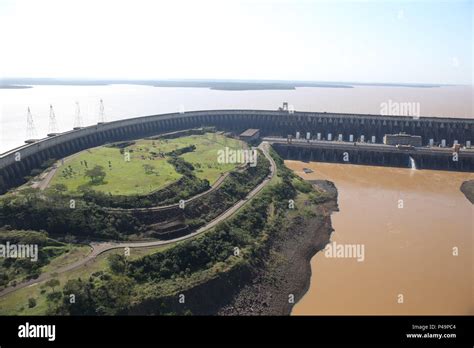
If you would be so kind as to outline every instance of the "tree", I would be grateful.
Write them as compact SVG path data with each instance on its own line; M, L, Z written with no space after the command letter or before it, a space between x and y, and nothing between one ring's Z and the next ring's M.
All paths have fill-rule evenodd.
M38 191L36 188L28 187L26 188L21 190L20 192L26 200L27 204L31 204L36 201L38 200Z
M106 173L103 167L98 165L97 165L92 169L88 170L85 172L85 176L90 178L91 183L95 185L97 185L103 183Z
M63 303L61 304L61 308L64 314L77 315L94 315L96 310L96 306L94 302L94 298L91 297L91 292L93 291L91 283L85 282L80 279L74 279L68 280L63 289L64 296L63 299ZM70 301L72 295L74 295L74 302Z
M55 292L55 291L52 292L47 294L46 297L49 302L58 302L60 301L62 297L62 293L59 291Z
M54 202L58 202L67 190L67 186L63 184L56 184L44 191L44 192L49 199Z
M126 261L124 256L122 255L112 254L112 255L108 257L108 260L109 266L112 272L116 274L122 274L125 272L126 266Z
M49 280L44 284L48 287L51 287L54 293L54 287L59 286L60 284L59 280L54 278L53 278Z
M29 298L28 301L28 307L31 308L35 307L37 303L35 298Z
M51 186L51 190L52 189L58 193L63 193L67 191L67 186L64 184L58 183L60 184L55 184Z

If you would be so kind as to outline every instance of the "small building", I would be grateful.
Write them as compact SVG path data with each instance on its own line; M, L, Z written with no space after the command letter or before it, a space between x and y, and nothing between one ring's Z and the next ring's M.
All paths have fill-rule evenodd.
M246 141L250 141L258 139L260 136L259 129L247 129L247 130L240 134L240 139Z
M415 135L411 135L404 133L399 133L397 134L386 134L383 139L384 144L396 146L397 145L407 145L415 147L419 147L422 146L422 137L420 136Z
M283 102L283 106L278 108L279 111L286 111L290 110L288 108L288 102Z

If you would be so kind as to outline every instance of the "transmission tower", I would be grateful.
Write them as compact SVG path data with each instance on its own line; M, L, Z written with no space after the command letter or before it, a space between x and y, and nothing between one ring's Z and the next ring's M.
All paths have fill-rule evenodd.
M26 134L27 140L33 139L36 138L37 135L36 130L34 124L33 117L31 113L30 109L28 106L27 115L27 125Z
M52 104L51 106L50 104L49 126L49 134L53 133L57 133L57 124L55 115Z
M76 111L74 124L74 128L78 128L82 127L82 120L80 111L80 107L79 102L76 102Z
M104 106L103 101L104 100L100 99L99 112L99 123L103 123L106 122L104 110Z

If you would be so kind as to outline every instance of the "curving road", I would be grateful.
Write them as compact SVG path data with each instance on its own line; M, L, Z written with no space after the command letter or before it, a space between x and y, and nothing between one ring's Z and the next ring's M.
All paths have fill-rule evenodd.
M276 165L273 159L268 152L270 144L264 140L258 147L270 162L270 174L243 199L239 201L233 206L210 222L197 230L187 235L169 240L164 240L140 242L103 242L90 244L92 251L84 258L75 262L60 268L53 272L47 272L42 274L37 278L18 284L14 287L10 287L6 288L0 292L0 298L10 293L20 289L46 280L52 277L52 274L59 274L76 269L95 259L99 255L107 251L120 248L142 248L160 246L169 244L188 239L207 231L231 216L247 202L259 193L270 181L274 176L276 172Z

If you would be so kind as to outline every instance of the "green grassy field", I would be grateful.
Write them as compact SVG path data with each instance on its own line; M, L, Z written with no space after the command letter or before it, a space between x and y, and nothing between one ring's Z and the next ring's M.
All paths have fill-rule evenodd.
M229 138L213 133L208 133L204 136L193 136L182 138L182 141L189 142L189 145L193 144L196 145L196 151L184 154L182 158L188 162L192 163L195 168L196 176L202 179L207 179L211 184L217 180L221 174L232 170L237 166L234 164L222 164L217 162L217 151L226 147L226 146L232 149L242 149L244 144L238 140ZM176 141L181 139L172 139Z
M162 188L178 180L182 175L177 173L172 165L167 162L167 158L160 155L171 151L191 145L195 145L197 150L181 155L184 159L195 166L195 173L197 177L208 180L211 184L216 181L221 174L235 168L236 164L217 164L217 151L227 146L234 149L243 148L244 144L239 140L227 138L222 135L213 133L207 133L203 135L195 135L172 139L149 140L143 139L136 141L134 145L129 146L124 150L130 153L130 161L125 161L125 155L121 153L120 149L102 146L84 151L65 160L63 165L60 165L49 185L65 184L69 192L77 192L78 187L89 183L90 179L84 176L86 170L91 169L97 164L104 168L106 175L103 183L89 186L93 189L107 193L125 195L136 194L143 195Z

